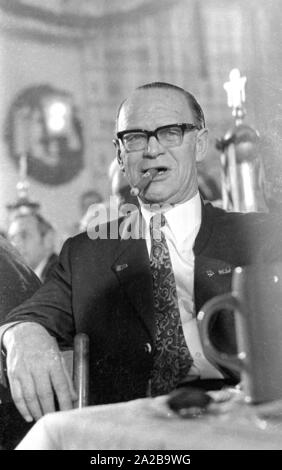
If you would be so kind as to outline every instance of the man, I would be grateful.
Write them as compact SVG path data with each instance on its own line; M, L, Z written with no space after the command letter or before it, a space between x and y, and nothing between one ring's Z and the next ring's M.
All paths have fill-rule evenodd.
M274 214L231 214L202 202L198 192L196 164L206 156L208 142L208 135L202 110L193 96L182 89L166 83L154 83L137 88L122 104L117 115L115 147L119 164L131 186L135 186L149 170L157 174L139 196L142 211L121 222L117 233L115 224L107 225L107 231L101 230L101 237L85 233L68 240L62 250L59 263L52 280L38 291L31 300L13 311L4 327L3 343L7 356L7 372L12 395L19 410L27 422L55 409L54 390L59 410L70 409L76 396L61 358L58 346L62 349L70 347L76 332L86 332L90 338L90 404L116 402L169 392L180 383L195 376L205 379L227 380L234 383L239 378L209 362L203 355L197 325L197 314L204 302L216 295L230 290L232 271L235 266L248 264L264 257L271 260L282 254L280 237L282 221ZM236 351L232 316L219 314L212 326L215 344L227 352ZM156 214L161 224L155 222L151 216ZM142 237L138 236L141 226Z
M41 284L39 280L32 271L25 264L18 252L0 235L0 317L1 321L5 320L8 313L15 307L31 296L39 288ZM12 401L7 389L0 385L0 448L13 448L17 441L12 437L18 434L18 438L22 437L27 429L26 425L22 421Z
M34 271L43 283L49 279L52 271L57 262L58 258L57 254L55 252L55 233L53 228L50 223L45 220L39 213L29 213L27 214L17 214L11 221L8 231L8 237L11 243L16 247L23 257L25 261Z

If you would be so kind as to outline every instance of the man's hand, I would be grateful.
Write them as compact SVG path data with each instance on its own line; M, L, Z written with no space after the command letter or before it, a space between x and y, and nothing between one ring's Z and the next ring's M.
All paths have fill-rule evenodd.
M38 324L29 322L25 322L16 325L7 330L3 337L3 343L7 353L7 372L12 396L17 408L26 421L38 420L44 414L55 411L54 394L56 395L60 410L67 410L73 408L73 402L77 397L63 359L58 347L56 340L47 332L45 328Z

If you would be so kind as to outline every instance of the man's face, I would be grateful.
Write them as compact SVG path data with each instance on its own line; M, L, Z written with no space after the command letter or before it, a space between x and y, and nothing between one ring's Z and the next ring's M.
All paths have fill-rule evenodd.
M175 204L188 200L196 194L198 186L197 181L196 161L200 161L205 156L207 144L207 130L196 130L184 133L183 141L180 146L167 148L160 144L154 136L150 137L147 149L127 152L121 143L120 163L131 186L135 185L146 170L153 168L159 169L159 173L154 178L140 196L143 201L148 203L169 204ZM126 102L121 110L117 125L119 131L134 129L143 129L152 131L161 126L179 123L188 123L195 124L195 119L187 101L178 90L162 89L146 89L136 91Z
M8 231L8 237L11 243L16 247L23 257L26 263L33 269L37 267L41 260L45 258L46 252L44 241L44 237L42 237L38 229L38 225L37 221L34 217L30 216L26 216L21 218L15 219L11 224Z

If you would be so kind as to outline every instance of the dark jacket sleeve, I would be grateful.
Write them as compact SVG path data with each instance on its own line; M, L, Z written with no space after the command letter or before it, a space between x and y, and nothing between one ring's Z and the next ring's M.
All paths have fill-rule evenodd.
M43 283L47 282L51 278L53 270L54 270L57 265L59 257L58 256L56 253L52 253L49 258L43 270L41 275L41 279Z
M32 296L41 285L41 283L33 271L26 266L19 253L2 237L0 237L0 320L1 322L6 319L9 312L14 308Z
M65 242L60 254L59 261L53 272L52 277L48 282L40 287L32 297L11 311L7 316L5 321L0 324L0 326L9 322L20 321L20 322L27 321L37 322L46 328L50 334L54 336L58 339L59 345L62 349L72 347L74 331L74 323L72 309L71 272L70 252L71 238Z

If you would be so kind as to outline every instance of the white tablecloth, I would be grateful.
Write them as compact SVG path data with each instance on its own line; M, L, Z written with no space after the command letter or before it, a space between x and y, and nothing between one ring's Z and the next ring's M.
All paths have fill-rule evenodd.
M277 414L273 415L271 420L260 417L254 411L254 407L247 405L222 404L218 405L210 412L194 418L182 418L170 411L166 404L167 397L159 397L154 399L150 398L136 400L124 403L97 406L46 415L37 422L18 446L17 450L154 450L180 449L195 450L255 449L282 449L282 409L280 403Z

